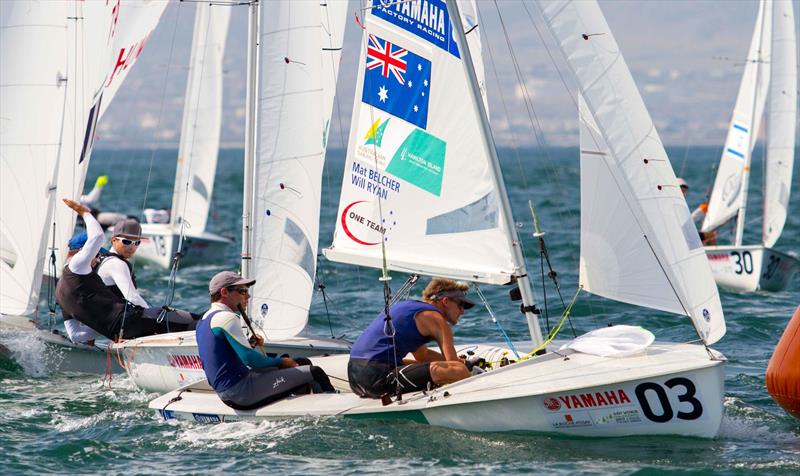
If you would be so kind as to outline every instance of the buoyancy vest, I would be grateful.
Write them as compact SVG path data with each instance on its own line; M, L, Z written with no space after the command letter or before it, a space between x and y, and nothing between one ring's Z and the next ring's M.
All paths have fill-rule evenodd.
M205 374L209 383L217 393L223 392L238 383L249 373L249 369L240 359L224 335L212 332L212 319L218 313L224 311L216 310L211 312L200 321L196 328L196 338L199 356L201 360Z
M394 304L390 309L391 320L395 330L394 342L396 346L396 352L393 350L392 337L385 334L385 313L380 313L360 336L353 345L350 354L351 358L402 364L402 360L407 353L415 351L421 346L432 340L432 338L420 334L416 324L415 317L419 312L430 310L440 312L435 306L419 301L408 300Z
M132 264L126 259L120 255L113 252L111 252L101 256L99 261L94 270L99 276L99 271L102 266L110 260L118 259L124 262L128 268L132 282L135 288L138 288L134 270ZM122 292L116 284L106 286L120 298L124 300L126 299Z
M140 318L143 309L120 298L104 284L99 275L94 271L85 275L80 275L70 271L68 264L64 269L56 287L56 298L63 311L65 319L73 318L85 324L106 337L113 340L119 336L124 319Z

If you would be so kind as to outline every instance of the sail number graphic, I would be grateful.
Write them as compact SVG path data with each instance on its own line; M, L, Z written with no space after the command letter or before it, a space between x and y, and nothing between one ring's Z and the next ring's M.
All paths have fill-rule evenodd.
M735 273L741 275L743 272L747 274L752 274L753 270L753 261L751 253L748 251L739 252L737 251L732 251L731 254L736 260L736 267Z
M694 420L702 416L703 410L701 402L695 397L696 387L691 380L681 377L677 377L666 381L663 385L652 382L645 382L638 385L635 389L635 394L646 418L656 423L664 423L676 418L683 420ZM690 411L684 411L680 408L676 413L672 408L667 391L682 391L677 397L679 402L686 403L691 407ZM648 394L654 395L659 404L660 408L653 408L648 398Z

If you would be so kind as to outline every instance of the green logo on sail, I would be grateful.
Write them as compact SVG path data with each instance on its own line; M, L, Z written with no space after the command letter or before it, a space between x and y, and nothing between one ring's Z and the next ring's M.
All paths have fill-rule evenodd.
M415 129L404 141L395 153L386 170L388 172L424 190L437 196L441 196L441 189L446 147L446 142L419 129Z
M380 120L381 119L377 119L372 125L365 136L365 145L369 145L373 144L380 148L382 141L384 133L390 119L386 119L381 125Z

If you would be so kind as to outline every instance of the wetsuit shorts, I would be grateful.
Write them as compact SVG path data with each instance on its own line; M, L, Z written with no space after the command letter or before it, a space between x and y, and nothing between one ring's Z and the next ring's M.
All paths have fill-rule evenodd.
M248 410L258 408L274 402L293 394L304 394L311 393L313 386L313 378L310 366L300 366L296 367L280 369L276 367L268 367L252 370L241 380L228 389L219 393L219 397L226 405L239 410Z
M435 387L430 371L430 363L417 363L400 366L397 370L397 380L395 376L395 365L391 363L372 360L355 359L351 358L348 364L348 376L349 384L353 392L362 397L373 398L379 398L386 394L394 395L399 387L401 393L413 392Z

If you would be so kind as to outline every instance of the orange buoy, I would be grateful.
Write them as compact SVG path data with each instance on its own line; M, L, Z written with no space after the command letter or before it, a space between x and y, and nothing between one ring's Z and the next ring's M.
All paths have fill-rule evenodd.
M768 392L776 402L790 414L796 418L800 418L800 305L787 326L773 353L768 365L766 373L766 384Z

